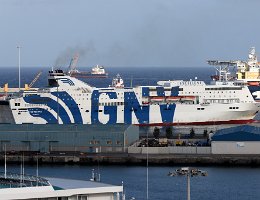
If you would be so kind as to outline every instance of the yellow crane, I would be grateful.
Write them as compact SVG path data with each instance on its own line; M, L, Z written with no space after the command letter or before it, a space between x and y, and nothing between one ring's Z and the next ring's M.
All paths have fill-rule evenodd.
M43 71L39 71L35 77L29 85L27 84L25 84L25 90L27 90L32 87L39 78L41 76L42 72Z

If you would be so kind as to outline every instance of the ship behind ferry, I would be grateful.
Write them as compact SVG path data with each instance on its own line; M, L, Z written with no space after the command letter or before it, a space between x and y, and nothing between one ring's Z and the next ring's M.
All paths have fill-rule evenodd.
M80 80L66 74L61 70L53 70L49 71L48 80L49 87L33 90L22 91L18 96L11 99L9 104L16 124L20 124L24 123L43 124L101 124L133 124L141 126L155 126L217 124L240 123L248 123L253 122L253 119L259 110L260 104L254 100L253 96L246 85L240 84L226 80L216 81L211 86L202 81L194 80L185 81L181 80L176 81L159 81L157 86L119 87L95 88Z
M221 61L215 60L213 61L209 61L210 64L215 65L220 65L220 64L226 67L227 68L232 66L237 69L236 70L236 75L231 77L231 74L227 74L230 75L228 78L230 80L236 80L236 81L245 83L250 86L259 86L260 80L260 63L257 58L255 47L252 47L249 52L247 61L238 60L230 61ZM219 75L214 75L210 77L214 80L218 80L219 79Z
M96 65L96 66L92 68L90 72L82 72L77 70L71 71L70 70L69 74L71 77L82 78L107 78L108 76L108 72L107 74L103 66Z

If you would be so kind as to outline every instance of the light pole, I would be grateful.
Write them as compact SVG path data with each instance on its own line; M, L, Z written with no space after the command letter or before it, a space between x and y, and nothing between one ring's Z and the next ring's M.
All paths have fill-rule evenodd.
M21 64L20 60L21 56L20 57L21 50L21 46L17 46L18 50L18 74L19 78L18 76L19 86L19 92L20 90L20 86L21 88L20 83L20 62Z
M181 167L183 168L177 169L173 172L169 172L168 175L169 176L186 176L187 178L187 200L190 200L190 177L197 176L207 176L207 172L205 171L203 171L199 169L186 167Z
M147 168L146 166L147 170L146 168L147 172L147 182L146 180L147 188L147 195L146 193L147 200L149 199L149 156L148 158L149 152L149 148L148 135L148 131L145 132L147 132L146 136L147 144L147 150L146 154L147 162Z

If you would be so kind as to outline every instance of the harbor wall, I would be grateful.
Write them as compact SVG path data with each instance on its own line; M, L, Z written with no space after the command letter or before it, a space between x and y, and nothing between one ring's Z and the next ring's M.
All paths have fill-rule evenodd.
M46 154L41 153L37 154L28 154L24 153L24 162L32 164L36 164L38 159L39 164L76 164L91 165L96 164L111 165L147 165L147 156L149 165L166 165L164 166L171 165L210 165L217 166L215 165L230 166L260 166L260 155L233 155L193 154L147 154L138 154L116 153L100 153L68 154L69 153L61 154L54 153ZM7 163L20 163L22 154L10 155L9 153L7 156ZM4 154L0 155L0 164L4 165Z
M147 154L147 150L149 154L211 154L211 147L207 147L187 146L184 147L180 146L171 146L169 147L148 147L150 148L144 147L128 147L128 153L131 154Z

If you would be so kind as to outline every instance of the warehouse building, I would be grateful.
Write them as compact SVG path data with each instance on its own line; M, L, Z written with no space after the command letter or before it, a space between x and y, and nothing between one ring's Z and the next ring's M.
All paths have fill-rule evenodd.
M104 124L96 125L70 124L58 125L60 124L46 124L42 125L32 124L0 124L0 150L4 152L5 146L7 151L24 151L47 152L87 152L91 153L106 152L124 152L127 147L139 139L139 127L132 125L119 124L113 125L102 125Z
M243 126L239 126L226 129L224 129L217 131L211 139L212 154L260 154L260 127L245 125Z

